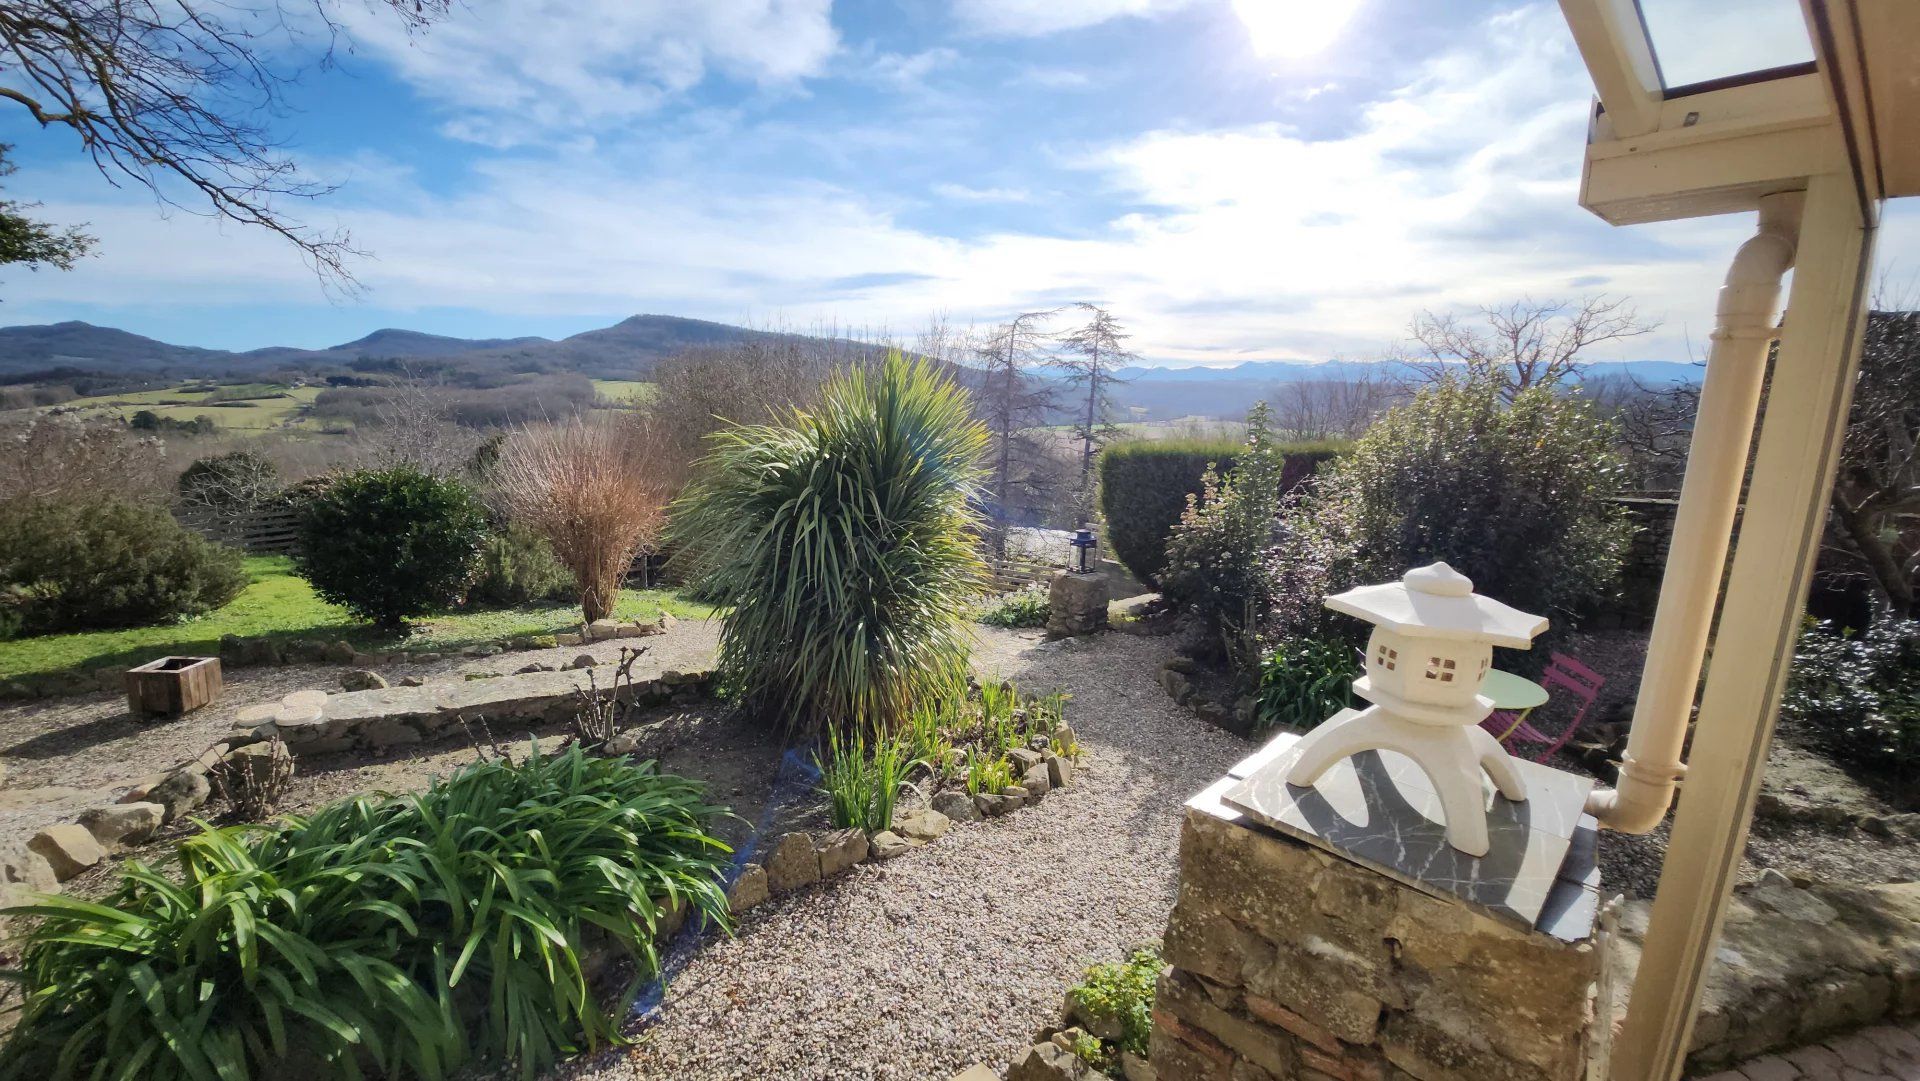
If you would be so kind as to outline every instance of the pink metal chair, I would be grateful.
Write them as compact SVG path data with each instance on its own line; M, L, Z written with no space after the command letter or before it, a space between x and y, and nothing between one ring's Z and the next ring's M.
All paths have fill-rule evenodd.
M1605 680L1581 662L1555 651L1551 656L1540 681L1550 694L1548 703L1523 715L1497 712L1482 723L1513 755L1542 763L1567 743L1584 724Z

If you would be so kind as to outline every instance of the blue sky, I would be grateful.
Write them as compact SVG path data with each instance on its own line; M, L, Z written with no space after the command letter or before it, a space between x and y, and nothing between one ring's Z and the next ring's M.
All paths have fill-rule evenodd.
M87 319L186 344L229 348L335 344L387 325L472 337L576 333L638 312L911 335L933 318L986 325L1021 309L1087 299L1112 304L1152 363L1373 357L1393 348L1414 312L1600 291L1629 294L1662 328L1616 355L1678 359L1701 350L1720 273L1750 224L1739 217L1614 230L1575 204L1589 86L1555 4L1343 0L469 0L418 40L351 0L341 10L350 39L335 68L305 75L281 130L310 173L343 186L321 203L290 208L315 225L346 227L373 256L356 265L364 296L330 297L287 246L266 235L159 206L144 191L113 188L78 160L72 140L0 113L0 138L18 144L11 192L43 201L45 217L90 223L101 250L74 272L12 272L0 284L0 321ZM1911 278L1920 216L1899 210L1882 233L1882 264ZM1749 20L1727 30L1745 50L1798 47L1785 30Z

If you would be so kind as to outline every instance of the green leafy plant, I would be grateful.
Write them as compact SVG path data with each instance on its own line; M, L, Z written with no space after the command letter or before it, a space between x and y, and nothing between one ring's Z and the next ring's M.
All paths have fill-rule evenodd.
M199 615L223 606L237 596L247 583L240 552L210 542L183 528L164 508L119 499L29 499L9 502L0 512L0 590L22 633L31 634L160 624Z
M1281 725L1310 730L1342 709L1352 707L1351 683L1362 674L1362 661L1351 643L1335 638L1285 638L1272 647L1262 660L1256 694L1258 723L1262 728Z
M906 739L899 736L881 736L869 743L866 735L858 726L848 731L828 730L826 759L815 758L821 775L820 788L829 800L829 816L835 827L857 828L870 833L891 828L899 789L916 762Z
M978 622L986 625L1007 628L1039 628L1047 626L1051 612L1049 595L1045 588L1035 585L999 597L982 606L974 618Z
M1130 1052L1143 1058L1147 1057L1152 1028L1151 1011L1156 982L1163 964L1157 948L1145 948L1133 952L1125 962L1094 965L1086 970L1083 981L1068 992L1069 1003L1076 1014L1118 1028L1121 1034L1109 1054L1109 1062L1119 1061L1119 1051Z
M983 753L977 750L969 756L966 789L969 795L997 794L1016 783L1010 762L996 753Z
M295 568L321 597L388 631L403 631L407 620L457 601L466 587L488 529L483 510L471 491L460 482L405 466L347 474L308 501Z
M559 1056L621 1040L620 1026L635 990L659 969L654 940L666 905L684 906L725 927L727 909L720 881L728 849L706 831L718 809L703 803L700 785L627 760L594 758L575 745L561 754L477 763L409 798L357 797L275 826L211 828L179 844L171 872L129 862L116 889L99 904L56 895L9 912L38 918L25 937L20 974L25 996L18 1025L0 1052L0 1078L137 1077L154 1081L304 1077L442 1078L473 1059L510 1059L528 1079ZM595 995L590 968L596 950L621 951L635 958L635 979L609 1003Z
M968 598L978 595L984 572L976 545L977 519L968 502L976 493L986 434L970 415L967 395L931 368L895 352L877 372L854 369L828 383L815 410L791 412L781 424L732 427L711 436L712 451L673 516L670 542L698 569L700 593L734 609L722 631L720 663L739 689L744 708L786 729L804 731L866 723L885 731L901 721L915 700L962 672L968 651Z
M506 527L490 533L481 545L473 578L466 592L468 605L495 606L518 606L545 600L571 600L574 596L573 573L560 563L546 539L522 525L510 522Z
M1901 787L1912 783L1920 763L1920 622L1886 619L1862 632L1847 632L1827 622L1809 625L1800 638L1782 705L1783 715L1804 725L1808 735L1839 759L1892 777Z

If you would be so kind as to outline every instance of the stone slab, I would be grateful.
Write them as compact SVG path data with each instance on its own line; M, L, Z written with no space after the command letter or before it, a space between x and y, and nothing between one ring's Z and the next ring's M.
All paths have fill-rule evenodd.
M1518 803L1501 798L1487 784L1491 851L1480 859L1461 853L1446 842L1444 816L1430 782L1415 762L1394 752L1368 752L1340 762L1311 789L1286 783L1285 774L1297 757L1299 736L1286 732L1232 769L1214 800L1259 824L1296 837L1436 896L1454 897L1491 916L1568 941L1587 939L1598 916L1597 830L1583 806L1593 781L1526 761L1517 763L1528 782L1530 799Z

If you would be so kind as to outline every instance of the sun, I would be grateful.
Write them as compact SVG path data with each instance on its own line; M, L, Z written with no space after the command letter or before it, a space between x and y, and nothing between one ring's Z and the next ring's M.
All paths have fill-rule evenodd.
M1261 55L1300 58L1314 54L1328 46L1354 14L1361 0L1233 0L1234 9L1247 28L1253 49Z

